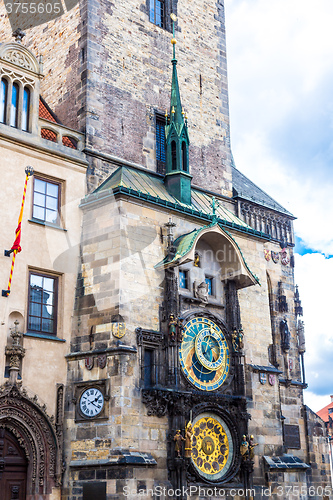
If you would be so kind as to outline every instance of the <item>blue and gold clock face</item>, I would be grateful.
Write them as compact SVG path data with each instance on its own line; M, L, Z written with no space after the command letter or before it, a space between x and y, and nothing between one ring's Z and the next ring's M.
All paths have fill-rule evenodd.
M183 371L188 380L196 387L202 390L211 391L218 389L225 381L228 375L230 364L229 347L221 328L213 321L204 317L194 317L184 325L184 333L179 352L180 362Z

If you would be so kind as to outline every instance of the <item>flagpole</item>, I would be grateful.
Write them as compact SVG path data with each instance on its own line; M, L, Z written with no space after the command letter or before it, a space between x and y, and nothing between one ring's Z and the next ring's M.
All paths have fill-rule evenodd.
M14 268L16 256L21 250L20 242L21 236L21 224L23 216L23 211L25 202L27 186L28 180L31 175L33 175L33 168L29 166L25 169L26 176L22 199L21 208L18 220L18 225L15 232L16 233L16 237L11 250L5 250L4 252L5 256L10 256L11 252L13 255L10 273L7 290L2 290L2 296L7 297L10 293L12 279Z

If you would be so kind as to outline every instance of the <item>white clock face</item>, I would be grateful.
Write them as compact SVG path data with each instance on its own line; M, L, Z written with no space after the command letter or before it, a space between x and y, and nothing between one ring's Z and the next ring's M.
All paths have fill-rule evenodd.
M80 398L80 410L83 415L90 418L94 417L100 414L103 408L104 404L104 397L102 393L99 389L95 388L90 388L85 390L82 394Z

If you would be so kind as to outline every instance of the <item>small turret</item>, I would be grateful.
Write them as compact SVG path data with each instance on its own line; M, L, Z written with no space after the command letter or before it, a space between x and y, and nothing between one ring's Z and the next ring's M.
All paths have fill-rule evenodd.
M177 72L177 61L175 53L175 46L176 42L175 35L175 22L177 19L175 15L171 13L171 17L173 24L173 37L171 41L173 48L173 55L172 62L173 68L170 107L170 116L166 115L165 137L166 139L166 168L165 183L168 191L182 203L191 204L191 183L192 177L189 173L189 140L187 122L187 118L181 104Z

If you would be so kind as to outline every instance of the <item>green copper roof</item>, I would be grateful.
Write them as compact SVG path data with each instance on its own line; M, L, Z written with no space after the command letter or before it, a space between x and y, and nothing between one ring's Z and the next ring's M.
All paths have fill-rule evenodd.
M201 233L207 233L207 231L213 231L217 229L222 235L227 235L229 242L232 242L233 247L238 249L240 258L250 278L246 286L250 284L260 284L259 278L253 273L246 262L243 254L238 244L229 232L224 229L220 224L213 224L199 228L201 229L194 230L189 233L184 234L180 236L174 241L173 246L175 250L175 255L167 255L164 259L154 266L157 269L174 266L191 260L187 254L192 250ZM187 259L184 259L187 255Z
M208 222L212 221L212 209L211 205L213 196L214 195L192 187L191 204L182 203L168 192L164 184L163 176L150 171L128 166L121 166L95 190L92 194L88 195L82 203L82 206L96 198L108 194L108 192L116 194L120 192L155 203L159 205L198 217ZM224 226L237 229L242 231L269 239L269 236L253 229L220 203L216 211L217 220Z

